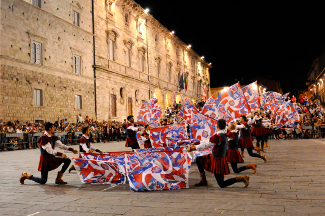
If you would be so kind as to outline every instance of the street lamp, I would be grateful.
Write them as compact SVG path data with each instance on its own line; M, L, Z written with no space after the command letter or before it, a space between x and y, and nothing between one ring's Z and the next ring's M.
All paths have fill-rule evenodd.
M149 8L146 8L144 12L146 13L144 14L148 14L149 12Z

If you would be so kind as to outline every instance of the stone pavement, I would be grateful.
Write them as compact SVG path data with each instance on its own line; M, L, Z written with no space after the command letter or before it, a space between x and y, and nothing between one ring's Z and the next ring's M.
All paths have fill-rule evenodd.
M225 179L245 174L250 176L250 185L245 189L243 183L239 183L224 189L219 188L212 174L207 172L209 187L192 187L199 179L199 174L196 165L192 165L190 172L190 188L186 189L170 191L140 192L130 192L128 185L121 185L114 187L107 185L98 185L82 184L75 171L65 174L63 179L68 181L68 185L54 185L57 171L50 172L48 181L46 185L40 185L26 179L24 186L19 183L20 174L24 171L39 176L41 175L37 170L39 155L39 150L23 150L0 152L1 173L0 184L0 215L126 215L237 215L325 215L325 156L325 140L319 139L315 140L270 140L270 146L267 150L268 162L264 163L259 159L252 158L245 152L245 164L257 163L257 173L253 175L249 169L239 174L229 174ZM124 142L104 143L94 145L105 151L114 151L125 150ZM68 154L71 158L74 154Z

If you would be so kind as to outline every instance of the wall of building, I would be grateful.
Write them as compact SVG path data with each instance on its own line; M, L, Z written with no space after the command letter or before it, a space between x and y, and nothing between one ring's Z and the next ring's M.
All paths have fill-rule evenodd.
M42 1L41 9L25 1L19 0L1 0L1 53L0 57L1 67L1 115L5 121L13 120L17 119L21 121L44 120L54 121L60 116L72 121L78 113L87 114L94 117L94 95L92 61L92 51L91 17L90 14L91 8L88 1L76 4L66 0L55 1L51 0ZM32 61L32 42L34 41L42 43L42 64L34 64ZM43 106L34 106L33 101L33 88L43 89ZM74 55L81 55L81 74L79 75L74 73ZM73 25L71 15L73 10L79 11L80 15L80 27ZM77 110L75 106L75 93L82 96L83 105L81 110Z

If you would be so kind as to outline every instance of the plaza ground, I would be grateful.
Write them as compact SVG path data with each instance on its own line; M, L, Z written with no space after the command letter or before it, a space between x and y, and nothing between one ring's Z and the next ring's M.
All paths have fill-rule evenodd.
M320 139L312 140L271 140L267 149L268 162L264 163L261 159L251 158L245 151L245 164L257 163L257 173L253 175L251 170L247 170L239 174L229 174L225 179L242 175L250 175L250 185L245 189L243 183L239 183L224 189L219 188L212 173L207 173L208 187L196 187L192 186L199 180L199 174L195 163L190 170L189 180L190 188L186 189L169 191L136 192L130 191L128 184L116 186L82 184L76 172L66 173L62 178L69 183L65 185L55 185L54 181L58 170L50 172L47 184L42 185L26 180L24 186L18 182L22 172L27 172L39 176L37 169L39 157L39 149L0 152L1 173L0 184L0 215L126 215L242 215L325 215L325 167L325 140ZM94 143L97 148L106 151L115 151L130 150L124 147L124 142ZM68 153L69 158L76 156Z

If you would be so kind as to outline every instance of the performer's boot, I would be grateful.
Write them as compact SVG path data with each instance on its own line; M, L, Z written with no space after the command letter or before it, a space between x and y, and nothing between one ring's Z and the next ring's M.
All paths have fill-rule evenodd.
M31 175L25 172L21 174L23 175L20 177L20 183L23 184L24 184L24 180L29 179L34 175Z
M268 142L265 142L265 147L269 147L268 144Z
M265 161L263 162L267 162L267 158L266 155L261 155L261 158Z
M261 147L261 151L265 153L266 153L265 146L262 148Z
M237 182L244 182L245 186L245 189L249 184L249 176L245 175L244 176L240 176L235 178Z
M254 150L257 151L257 152L259 155L261 150L260 147L254 147Z
M207 186L208 184L207 180L206 179L205 173L200 173L201 180L197 183L193 185L195 186Z
M76 170L73 164L69 169L69 171L68 169L69 173L73 170Z
M256 173L256 169L257 165L255 164L248 164L250 165L246 165L246 169L252 169L253 170L253 174L254 174Z
M63 173L59 172L58 171L57 179L56 177L55 184L66 184L68 183L62 180Z
M241 157L244 158L244 151L241 151Z

